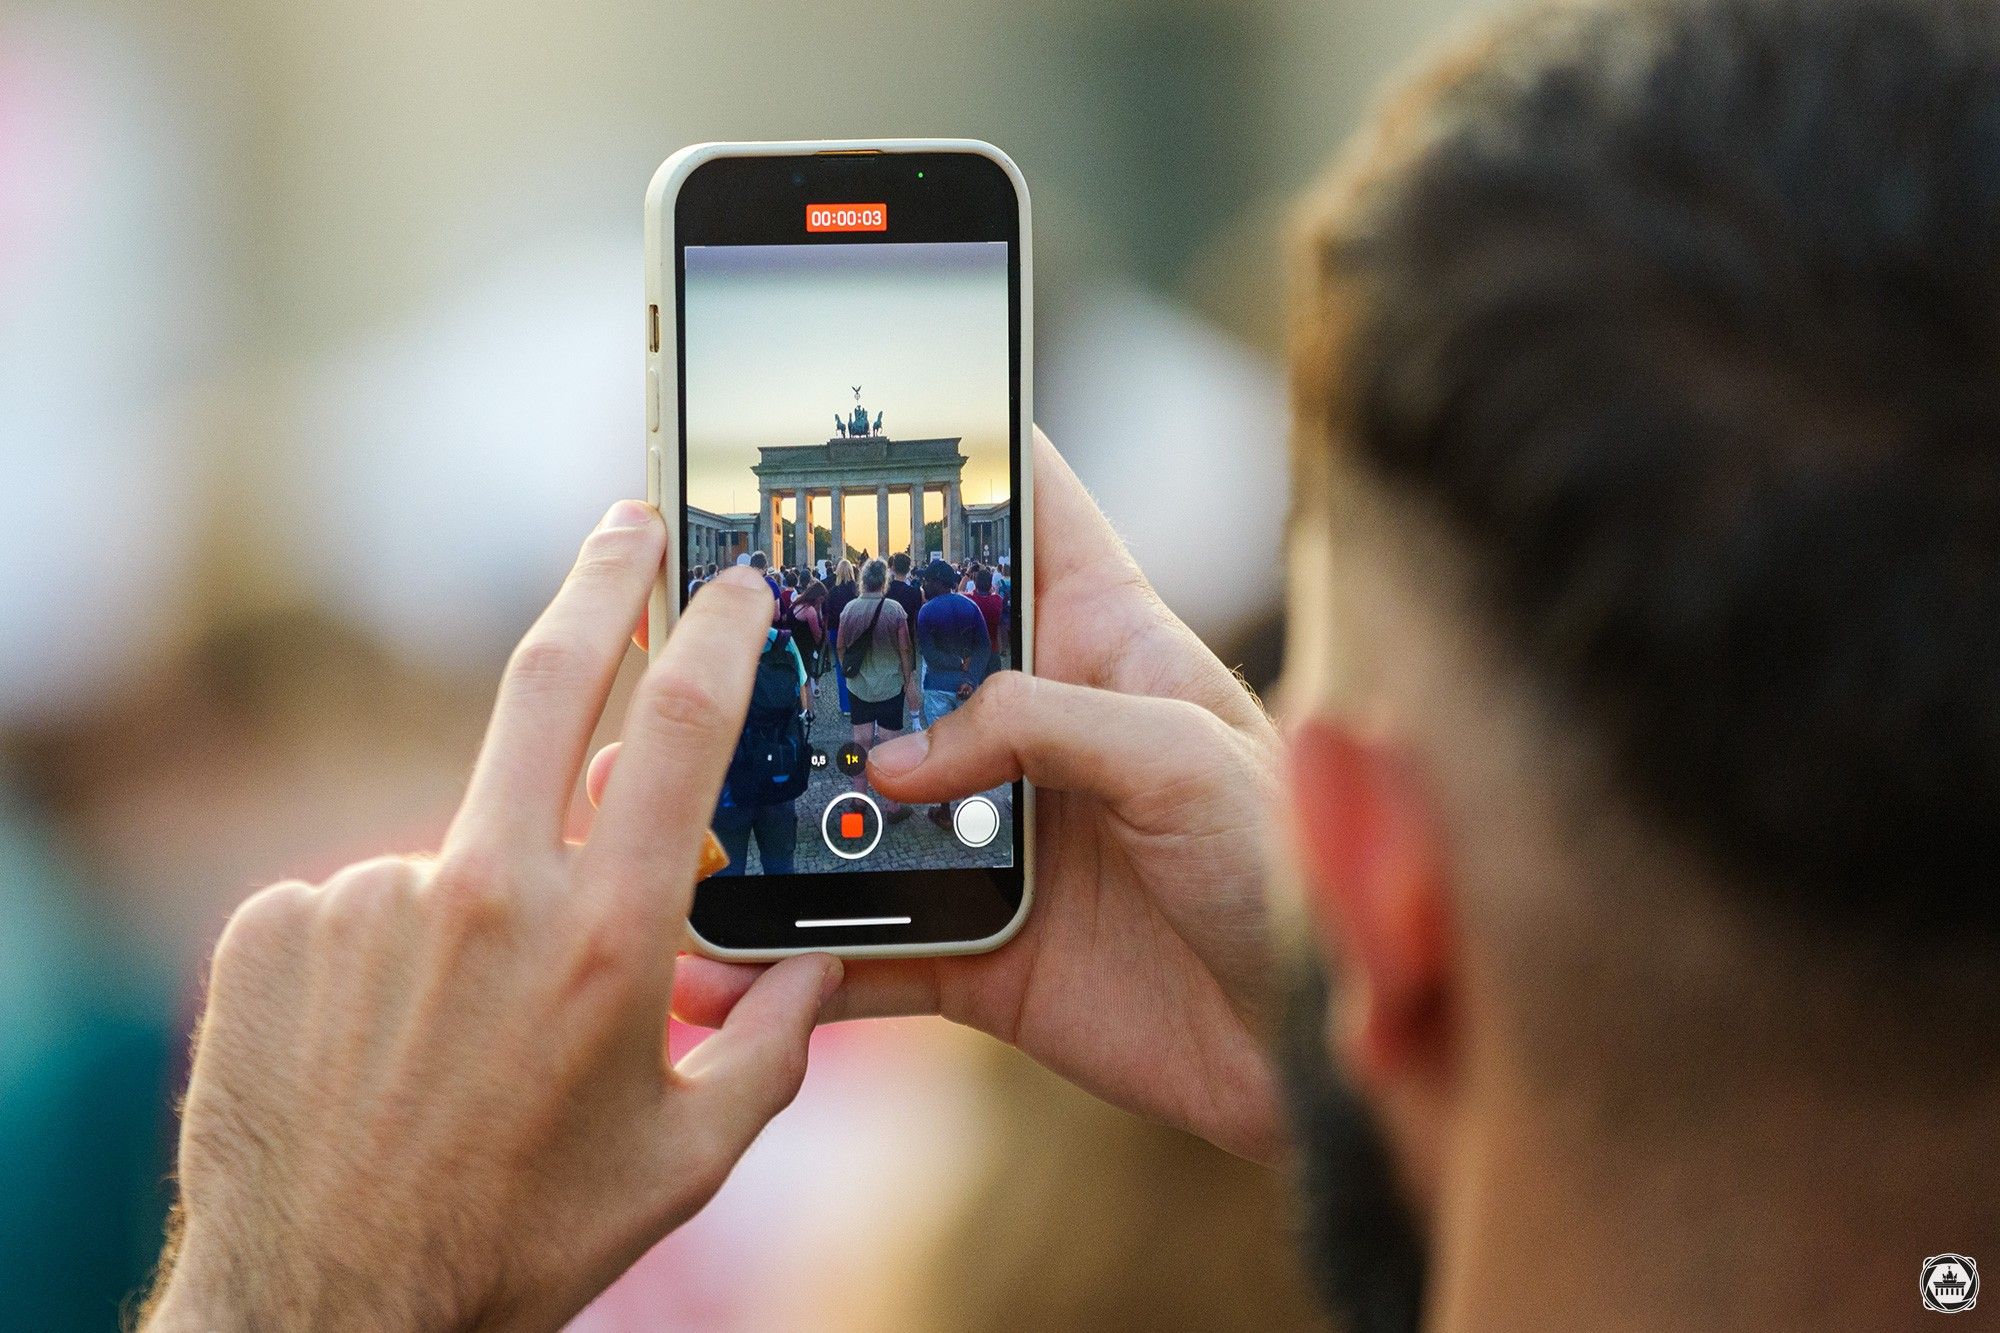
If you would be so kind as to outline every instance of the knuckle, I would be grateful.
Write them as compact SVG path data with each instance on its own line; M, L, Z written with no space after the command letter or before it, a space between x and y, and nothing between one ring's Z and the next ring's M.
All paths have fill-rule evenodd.
M424 898L430 915L437 923L462 934L503 926L512 919L512 900L508 883L510 868L506 858L486 851L461 851L441 862L431 878Z
M1233 744L1235 734L1222 719L1210 710L1190 701L1178 699L1161 700L1165 729L1171 729L1191 742L1206 746Z
M760 578L739 578L726 576L705 585L701 605L704 614L721 613L732 619L770 612L774 604L769 586Z
M326 889L340 893L377 897L385 897L407 890L421 877L421 865L415 858L400 856L383 856L356 863L348 867L329 881Z
M571 573L572 580L583 581L624 578L644 569L649 551L659 544L659 530L655 527L605 528L595 531L584 541Z
M619 993L642 969L645 948L650 937L617 914L594 917L578 931L566 972L566 990L570 998L601 990Z
M231 915L217 943L213 958L213 971L220 976L280 955L291 947L313 892L303 881L291 880L270 885L247 898Z
M1034 690L1034 679L1017 670L1007 670L993 674L984 684L983 689L995 703L1005 705L1021 704L1027 702Z
M723 726L725 715L723 702L710 683L689 672L658 673L647 685L644 712L651 726L671 737L697 735Z
M514 688L533 691L569 685L588 671L585 654L577 645L555 634L536 632L524 639L516 649L507 667L506 677Z
M973 712L982 723L994 716L1021 716L1029 707L1034 687L1032 678L1018 671L1010 670L997 673L987 679L976 691L962 712Z
M420 879L420 868L406 857L382 857L352 865L336 875L319 894L321 920L336 930L350 929L376 917L410 894Z
M1240 743L1236 733L1216 714L1193 702L1177 699L1148 700L1151 716L1144 724L1166 751L1200 757L1200 762L1182 765L1184 777L1212 783L1212 774L1236 771L1235 755ZM1180 784L1171 781L1158 784L1158 790L1163 792Z
M1241 738L1224 720L1200 705L1184 700L1154 700L1144 724L1163 750L1181 757L1175 773L1131 787L1123 799L1128 814L1138 823L1170 825L1185 818L1191 803L1205 807L1220 792L1246 796L1261 790L1255 772L1245 772Z

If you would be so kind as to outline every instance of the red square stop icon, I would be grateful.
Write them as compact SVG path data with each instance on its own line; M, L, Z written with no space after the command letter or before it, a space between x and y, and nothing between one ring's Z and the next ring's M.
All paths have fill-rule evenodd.
M861 840L865 835L865 823L863 814L858 811L843 811L839 819L839 836L844 840Z

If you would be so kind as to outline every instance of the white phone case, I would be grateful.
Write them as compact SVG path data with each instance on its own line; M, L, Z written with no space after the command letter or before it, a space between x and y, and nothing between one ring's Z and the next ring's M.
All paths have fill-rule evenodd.
M668 594L684 582L677 517L679 511L677 326L673 271L675 202L682 183L698 165L717 157L790 156L843 151L976 153L997 163L1012 180L1019 206L1021 335L1020 493L1013 498L1021 516L1021 544L1013 554L1014 585L1027 594L1016 598L1022 633L1022 671L1034 671L1034 516L1032 376L1033 296L1030 210L1027 183L1015 163L993 144L967 139L884 139L811 141L710 143L690 145L667 158L653 176L645 195L645 296L648 307L646 384L648 498L666 517L672 534L662 572L649 601L650 653L656 656L676 620L680 598ZM1025 781L1018 815L1023 830L1022 901L1010 922L989 937L963 941L742 950L714 946L689 925L689 943L701 954L728 961L769 961L801 953L832 952L845 957L903 957L977 954L1001 947L1021 929L1032 904L1034 889L1035 793ZM657 348L651 336L655 317L659 334Z

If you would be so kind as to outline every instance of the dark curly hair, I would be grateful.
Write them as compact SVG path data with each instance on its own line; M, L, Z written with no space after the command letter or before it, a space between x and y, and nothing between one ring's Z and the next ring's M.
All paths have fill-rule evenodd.
M1341 330L1300 353L1306 435L1301 450L1342 451L1390 492L1414 499L1462 540L1481 608L1535 683L1590 732L1639 809L1700 849L1779 910L1809 924L1900 939L2000 942L2000 9L1979 0L1656 0L1549 12L1515 27L1425 106L1419 139L1314 235L1305 317Z

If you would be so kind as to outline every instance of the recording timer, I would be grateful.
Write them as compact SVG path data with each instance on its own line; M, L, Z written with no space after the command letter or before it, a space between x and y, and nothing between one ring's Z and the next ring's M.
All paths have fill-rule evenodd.
M881 232L887 229L887 203L820 203L806 205L806 230L810 233L833 232Z

